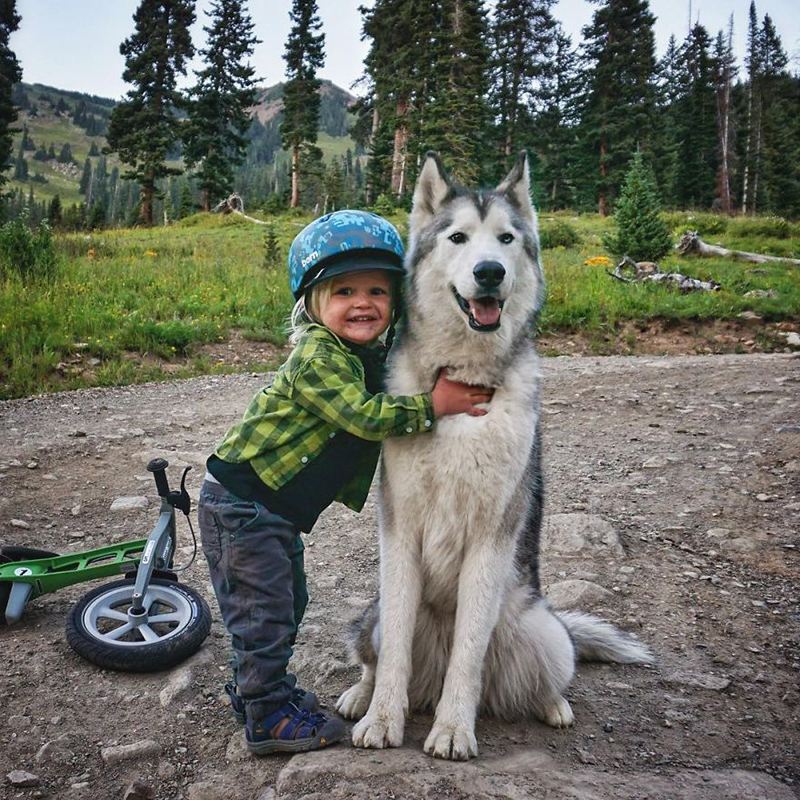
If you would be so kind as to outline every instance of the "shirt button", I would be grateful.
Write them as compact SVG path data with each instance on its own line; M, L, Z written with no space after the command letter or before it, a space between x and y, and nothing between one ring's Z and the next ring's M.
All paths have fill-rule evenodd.
M306 463L308 462L308 458L307 456L303 456L301 459L301 462L305 464Z
M334 438L336 434L335 432L331 432L329 435L329 438Z
M413 429L412 427L408 427L404 430L406 430L406 433L413 433Z
M430 420L425 420L425 427L431 427L432 423L432 421Z

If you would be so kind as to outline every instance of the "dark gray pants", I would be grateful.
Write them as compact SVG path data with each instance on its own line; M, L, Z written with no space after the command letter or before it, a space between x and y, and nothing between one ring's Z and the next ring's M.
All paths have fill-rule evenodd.
M234 654L234 671L240 692L246 703L248 718L258 722L289 700L296 678L286 672L298 628L308 600L303 561L303 545L299 529L289 521L272 513L263 504L238 498L221 485L205 481L201 489L198 510L202 547L209 566L212 583L224 623L231 637Z

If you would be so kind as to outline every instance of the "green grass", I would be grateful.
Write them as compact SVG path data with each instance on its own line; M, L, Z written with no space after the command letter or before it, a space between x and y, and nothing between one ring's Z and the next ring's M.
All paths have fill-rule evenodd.
M229 370L203 353L203 345L228 340L233 330L244 340L284 344L284 323L292 305L283 261L293 238L312 216L286 214L271 218L281 249L281 262L271 266L264 265L264 228L235 217L195 215L169 228L138 229L58 236L60 270L54 282L25 285L12 278L0 283L0 397L8 398L91 385L116 385ZM723 284L722 292L681 294L666 286L621 284L608 276L603 266L587 266L586 259L606 255L600 241L611 223L595 215L542 214L540 223L543 230L555 220L566 221L580 232L580 244L543 250L548 298L539 324L541 333L584 331L601 335L627 320L688 320L731 319L748 309L770 320L800 320L800 268L782 264L752 265L726 259L666 258L662 267ZM800 235L793 226L785 237L761 236L749 220L731 220L724 231L706 239L747 249L785 248L785 255L797 251ZM744 298L751 289L773 289L776 298ZM391 217L404 236L408 232L405 213Z

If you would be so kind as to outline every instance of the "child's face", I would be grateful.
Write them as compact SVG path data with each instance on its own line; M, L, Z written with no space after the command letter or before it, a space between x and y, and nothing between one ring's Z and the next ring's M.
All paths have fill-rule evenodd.
M355 272L333 277L330 298L320 313L322 323L340 337L356 344L368 344L374 342L387 328L390 322L392 306L390 276L385 270Z

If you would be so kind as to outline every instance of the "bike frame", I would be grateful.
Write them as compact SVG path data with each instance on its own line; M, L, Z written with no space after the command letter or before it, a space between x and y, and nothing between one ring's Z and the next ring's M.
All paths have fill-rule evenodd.
M155 570L171 569L176 543L175 508L162 497L159 519L151 534L146 538L71 554L41 559L18 561L0 565L0 582L11 582L11 589L5 612L6 622L10 625L18 621L27 602L40 596L77 583L121 574L126 575L136 573L132 610L134 614L142 613L144 595Z

